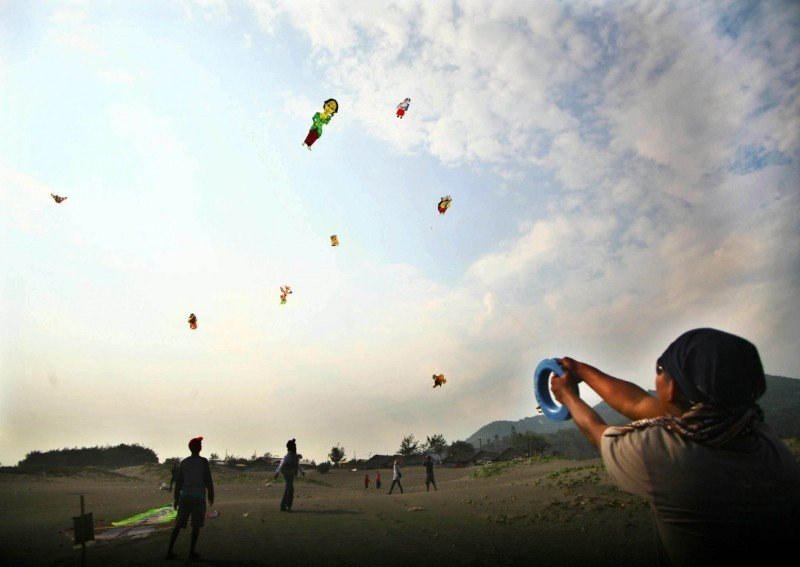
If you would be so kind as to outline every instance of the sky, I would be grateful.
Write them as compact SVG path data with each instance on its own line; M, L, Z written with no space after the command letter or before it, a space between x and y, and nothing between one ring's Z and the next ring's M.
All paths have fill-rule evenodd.
M744 336L757 346L768 374L800 378L800 32L800 4L793 2L588 1L411 1L191 0L127 1L0 1L0 463L13 466L30 451L136 442L156 451L160 459L186 455L189 438L204 435L204 454L282 454L291 437L304 457L320 461L339 443L350 458L395 452L407 434L462 440L490 421L536 416L531 375L543 358L571 356L652 390L655 360L682 331L711 326ZM336 98L340 107L310 151L300 144L327 98ZM440 216L435 205L443 195L452 195L452 208ZM408 96L412 101L404 119L395 117L396 105ZM279 303L282 284L293 288L285 306ZM431 376L442 372L448 381L434 390ZM581 394L592 405L601 399L584 387ZM187 326L189 313L197 314L198 330ZM57 205L50 193L68 197Z

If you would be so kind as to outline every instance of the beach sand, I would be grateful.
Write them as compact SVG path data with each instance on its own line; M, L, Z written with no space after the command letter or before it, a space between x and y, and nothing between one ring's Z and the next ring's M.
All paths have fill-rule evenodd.
M649 509L642 500L618 491L607 477L600 460L519 462L488 477L477 476L484 467L436 468L437 491L425 492L423 467L403 467L404 494L387 494L391 481L391 470L382 469L383 490L362 487L365 472L374 481L376 470L333 469L325 475L311 470L305 479L296 482L294 507L290 514L278 511L284 485L268 471L238 471L223 467L212 467L217 495L212 510L220 511L218 518L206 520L197 548L202 557L191 565L239 566L250 565L535 565L552 566L590 565L639 566L657 563ZM81 550L70 541L72 518L80 513L80 493L85 495L86 512L92 512L98 532L110 523L171 502L171 494L157 488L170 474L164 466L150 465L109 472L90 470L68 475L44 475L0 474L0 499L5 505L0 521L0 544L4 565L80 565ZM191 530L182 531L175 546L178 560L164 561L171 526L144 537L91 542L86 549L87 565L125 565L186 564Z

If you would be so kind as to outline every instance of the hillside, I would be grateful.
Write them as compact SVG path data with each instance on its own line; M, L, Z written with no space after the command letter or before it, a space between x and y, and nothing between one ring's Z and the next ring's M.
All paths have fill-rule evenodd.
M528 431L544 436L552 445L551 450L556 450L559 454L575 458L582 458L594 456L594 450L588 442L584 442L573 421L558 422L550 420L542 415L515 420L505 420L495 421L483 426L465 440L477 448L484 446L511 433L512 427L521 433ZM765 420L781 438L797 437L800 433L800 379L767 375L767 392L758 402L765 414ZM606 422L612 425L624 424L627 420L611 408L604 401L593 407Z

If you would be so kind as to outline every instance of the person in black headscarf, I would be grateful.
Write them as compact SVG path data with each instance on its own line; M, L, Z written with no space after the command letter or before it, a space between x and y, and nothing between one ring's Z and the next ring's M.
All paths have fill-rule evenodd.
M763 413L757 402L767 389L764 372L756 346L743 338L716 329L702 328L686 332L669 345L656 363L655 397L633 383L615 378L589 365L567 357L559 360L565 374L551 379L551 388L557 401L567 407L580 430L601 450L606 470L619 488L648 500L654 518L659 562L664 565L736 564L757 546L776 554L787 551L800 522L800 465L785 445L763 421ZM610 427L579 396L576 384L583 381L614 409L632 421L626 426Z

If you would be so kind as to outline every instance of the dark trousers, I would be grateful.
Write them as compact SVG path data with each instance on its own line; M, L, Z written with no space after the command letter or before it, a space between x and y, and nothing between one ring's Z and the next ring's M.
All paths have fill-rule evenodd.
M283 497L280 505L281 510L287 509L291 509L293 501L294 491L294 475L285 475L284 478L285 484L285 488Z
M311 129L305 139L304 143L308 146L310 146L314 144L314 143L320 136L316 129Z
M426 490L430 491L429 490L430 485L433 484L434 488L434 489L438 491L434 478L434 476L431 472L426 475Z
M403 492L403 488L401 484L399 479L393 479L390 489L389 493L391 494L396 484L400 489L401 495Z

